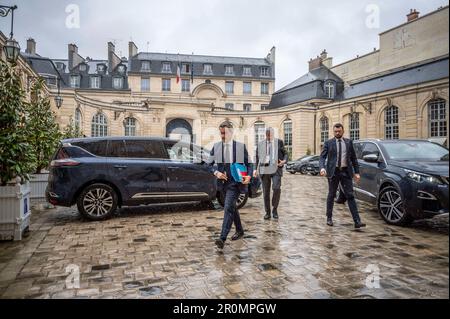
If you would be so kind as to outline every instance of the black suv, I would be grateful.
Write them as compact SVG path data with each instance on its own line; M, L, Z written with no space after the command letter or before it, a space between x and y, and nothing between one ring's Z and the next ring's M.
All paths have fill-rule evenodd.
M448 149L440 145L424 140L361 140L353 142L360 167L361 180L359 184L354 184L355 194L357 198L377 205L380 214L387 223L397 225L404 225L415 219L422 219L449 212L449 153ZM341 194L340 200L345 200Z
M319 155L306 155L294 161L291 161L286 164L286 169L289 173L294 174L298 172L302 174L307 174L308 172L308 166L311 162L318 161L320 157Z
M154 203L183 202L202 202L208 205L215 198L223 205L223 195L217 192L217 181L204 160L208 153L201 147L193 144L162 138L122 137L104 137L102 138L84 138L63 140L50 165L50 171L46 195L47 199L51 204L61 206L71 206L76 203L81 214L91 220L99 220L107 218L113 214L117 207L142 205ZM252 183L249 187L249 194L242 194L238 202L239 208L244 206L248 198L262 195L258 183Z

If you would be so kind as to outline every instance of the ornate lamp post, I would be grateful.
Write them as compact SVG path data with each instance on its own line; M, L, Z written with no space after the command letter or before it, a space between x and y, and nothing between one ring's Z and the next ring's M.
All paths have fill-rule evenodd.
M9 62L14 63L16 62L20 53L20 47L18 43L18 42L13 39L13 32L14 16L14 12L17 8L17 6L16 5L12 6L8 6L0 5L0 16L2 17L6 17L10 12L11 14L11 27L10 38L7 40L5 45L3 49L6 56L6 58Z

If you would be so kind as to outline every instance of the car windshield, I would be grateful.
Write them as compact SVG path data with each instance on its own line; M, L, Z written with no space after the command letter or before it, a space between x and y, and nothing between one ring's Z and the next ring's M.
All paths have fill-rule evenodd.
M449 152L447 148L431 142L411 141L397 141L395 142L383 143L382 145L388 158L392 160L406 160L404 161L413 160L441 161L449 161Z
M304 156L303 156L300 158L296 160L298 161L306 160L313 157L312 155L306 155Z

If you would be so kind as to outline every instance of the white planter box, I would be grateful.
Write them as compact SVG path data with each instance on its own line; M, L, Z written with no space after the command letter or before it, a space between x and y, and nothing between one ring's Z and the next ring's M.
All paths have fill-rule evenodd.
M46 188L48 183L48 178L49 174L47 173L42 173L40 174L35 174L31 175L30 184L31 193L30 197L33 204L35 203L46 202L45 193Z
M29 229L31 212L30 207L30 187L29 183L21 185L9 186L0 186L0 240L21 240L24 230Z

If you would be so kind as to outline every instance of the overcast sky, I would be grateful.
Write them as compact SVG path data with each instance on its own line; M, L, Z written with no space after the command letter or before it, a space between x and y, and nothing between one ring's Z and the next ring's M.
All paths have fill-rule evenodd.
M55 58L67 58L67 43L76 43L82 56L103 59L107 59L107 41L113 41L116 45L116 51L123 56L128 56L128 41L133 40L141 51L213 55L256 57L265 57L272 46L276 46L276 89L281 88L308 71L307 61L326 49L336 64L369 52L378 47L378 34L383 31L406 21L406 15L412 7L425 14L449 3L444 0L384 0L349 0L341 1L331 0L311 1L289 0L138 0L74 0L70 1L52 0L0 0L5 5L18 4L15 16L15 38L25 50L27 38L32 37L37 41L37 51L40 55ZM10 17L0 19L0 30L7 36L10 31ZM71 3L79 7L79 28L69 28L77 24L76 14Z

